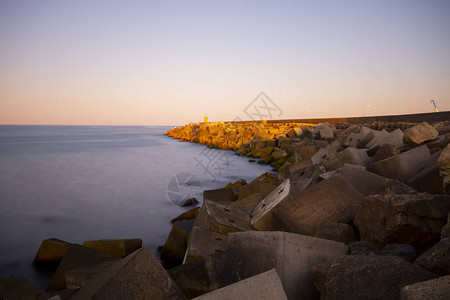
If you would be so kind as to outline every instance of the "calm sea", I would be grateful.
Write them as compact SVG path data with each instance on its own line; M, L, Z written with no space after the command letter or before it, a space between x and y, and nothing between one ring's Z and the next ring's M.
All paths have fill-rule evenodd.
M268 171L270 167L249 163L246 158L234 155L232 151L212 150L200 144L181 143L162 134L172 127L118 126L2 126L0 128L0 278L11 275L23 276L42 287L46 286L50 275L34 268L31 263L42 240L52 237L75 243L81 243L86 240L113 238L142 238L144 247L150 248L156 255L158 245L163 245L171 227L170 220L186 210L176 204L181 198L201 195L201 190L222 187L229 182L242 178L249 181Z

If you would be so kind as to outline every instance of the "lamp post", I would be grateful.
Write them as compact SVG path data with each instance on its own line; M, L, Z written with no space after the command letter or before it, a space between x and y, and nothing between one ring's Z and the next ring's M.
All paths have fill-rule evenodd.
M372 107L370 106L372 105L368 104L364 106L363 109L363 118L365 115L365 109L369 107Z

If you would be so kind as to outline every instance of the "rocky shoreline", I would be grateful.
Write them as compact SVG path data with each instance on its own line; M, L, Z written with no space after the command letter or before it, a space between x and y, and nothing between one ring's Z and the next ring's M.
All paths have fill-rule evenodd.
M87 241L82 246L54 239L43 241L34 261L37 266L56 270L45 292L22 277L0 278L0 298L10 299L216 299L449 299L450 292L450 126L448 121L436 123L381 122L361 125L339 124L270 123L262 121L243 123L196 123L172 129L166 135L180 140L204 144L210 147L233 150L263 164L270 164L277 173L265 173L248 183L241 179L220 189L204 191L202 206L189 210L172 221L173 226L161 253L161 263L138 239Z

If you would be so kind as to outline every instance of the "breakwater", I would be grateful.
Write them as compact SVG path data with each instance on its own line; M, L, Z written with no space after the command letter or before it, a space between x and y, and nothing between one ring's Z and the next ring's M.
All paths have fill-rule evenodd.
M191 124L170 130L167 134L182 141L196 142L223 149L233 149L239 154L261 163L270 163L278 173L265 173L251 181L238 180L218 189L204 191L202 206L188 210L173 221L173 227L162 249L161 258L166 271L147 249L130 247L124 258L107 259L96 252L112 255L111 246L97 248L68 245L58 241L46 242L59 249L64 248L67 252L60 260L55 276L71 265L55 294L71 293L71 297L82 299L100 298L112 295L127 298L141 298L158 297L164 299L202 298L319 299L413 299L427 297L445 298L449 291L450 268L447 256L450 245L449 226L450 127L447 119L434 122L375 122L364 124L345 124L289 122L207 123ZM99 256L99 261L88 271L73 263L81 254L88 258ZM124 247L137 241L102 241L106 245L118 243ZM181 222L191 223L187 231Z

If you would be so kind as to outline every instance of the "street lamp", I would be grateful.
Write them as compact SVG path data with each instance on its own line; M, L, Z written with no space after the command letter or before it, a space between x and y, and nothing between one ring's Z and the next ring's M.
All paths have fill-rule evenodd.
M372 105L368 104L364 106L363 109L363 118L365 115L365 109L369 107L372 107L370 106Z

